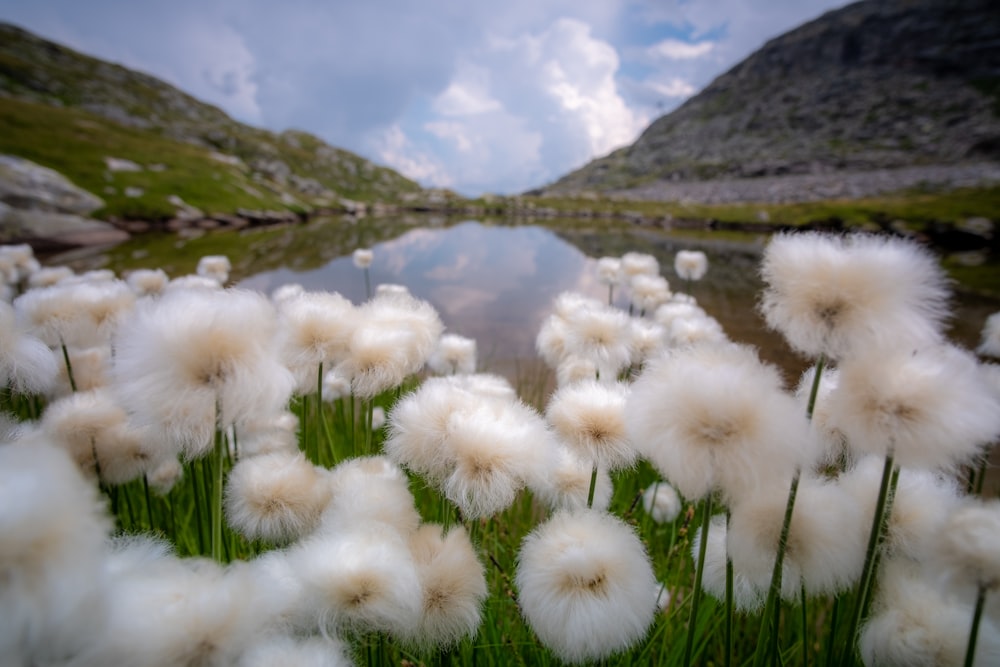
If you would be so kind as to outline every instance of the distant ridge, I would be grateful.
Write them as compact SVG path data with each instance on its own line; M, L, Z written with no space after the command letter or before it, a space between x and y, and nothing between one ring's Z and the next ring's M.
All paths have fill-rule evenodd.
M864 0L830 12L772 40L672 112L654 121L633 144L592 162L531 194L568 195L592 192L655 192L657 184L831 173L1000 162L1000 3L993 0Z

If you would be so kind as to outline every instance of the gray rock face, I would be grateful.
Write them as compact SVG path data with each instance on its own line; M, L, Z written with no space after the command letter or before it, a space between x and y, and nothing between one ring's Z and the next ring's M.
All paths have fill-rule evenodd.
M0 155L0 200L13 208L80 215L86 215L104 205L103 200L95 195L76 186L60 174L23 158L7 155Z
M19 209L0 204L0 243L27 242L40 247L64 247L84 245L101 245L117 243L127 239L128 233L104 222L72 214L38 210Z
M544 189L551 194L596 190L623 190L656 181L682 182L876 170L918 166L1000 161L1000 4L992 0L864 0L832 12L772 40L677 109L653 122L634 144L591 163Z

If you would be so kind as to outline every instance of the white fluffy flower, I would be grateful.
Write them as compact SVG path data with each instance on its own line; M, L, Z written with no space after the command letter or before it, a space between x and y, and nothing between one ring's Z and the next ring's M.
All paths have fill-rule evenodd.
M582 459L590 462L595 467L616 470L632 466L637 453L627 437L624 410L630 387L622 383L602 383L592 379L582 381L560 388L552 397L546 409L546 418L562 441Z
M232 267L228 257L220 255L201 256L197 265L196 270L197 275L216 281L219 285L223 285L228 281L230 272Z
M324 475L300 453L279 452L241 459L231 470L226 486L225 509L229 524L248 539L262 539L274 542L287 542L306 535L314 529L331 497L331 489Z
M631 442L686 499L696 499L718 489L731 501L775 481L784 486L800 463L809 423L794 398L784 392L776 369L759 361L753 349L733 344L693 346L660 358L648 364L634 384L626 403L625 416Z
M851 448L856 452L884 455L892 450L899 465L928 468L954 468L968 462L1000 433L1000 400L987 388L973 355L951 345L933 345L915 350L898 346L883 350L875 349L867 350L840 365L838 386L830 395L830 414L828 423L844 433Z
M681 500L672 486L663 480L652 483L644 492L642 501L644 509L656 523L668 523L674 521L679 514L682 506Z
M435 373L441 375L470 374L475 372L476 364L476 340L459 335L447 333L441 336L427 363L428 367Z
M527 536L521 546L516 575L519 602L526 620L541 642L564 661L572 663L603 659L634 645L644 637L655 615L658 587L648 557L638 537L630 527L611 515L596 510L560 511Z
M685 280L694 281L700 280L707 273L708 263L707 256L701 251L680 250L676 253L674 263L674 269L678 276Z
M352 252L352 261L357 268L368 268L372 264L374 257L373 250L358 248Z
M889 350L907 341L925 342L940 339L940 324L946 314L945 303L948 295L943 273L934 257L915 243L894 238L857 234L843 237L812 233L774 235L765 251L761 271L766 286L760 306L769 326L781 332L795 350L810 357L825 356L839 360L868 346Z

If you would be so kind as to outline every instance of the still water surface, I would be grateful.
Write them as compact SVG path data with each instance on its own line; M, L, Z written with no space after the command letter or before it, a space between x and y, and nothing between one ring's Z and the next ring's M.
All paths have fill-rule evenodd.
M353 249L366 246L375 252L370 274L372 284L397 283L434 305L448 330L477 340L481 368L515 376L537 366L534 339L557 294L573 291L606 300L608 288L598 282L596 258L632 251L652 254L660 261L661 272L676 290L686 289L673 272L673 256L680 249L701 249L709 256L709 273L690 288L700 305L720 322L731 339L756 346L764 359L781 366L790 382L796 379L806 363L791 353L779 335L767 330L755 308L762 287L757 272L759 257L767 238L757 235L684 234L597 223L561 225L558 231L538 226L502 226L470 221L426 226L362 220L350 225L340 221L236 234L230 232L186 240L171 236L135 239L103 256L102 265L121 271L140 266L161 266L173 277L193 270L199 256L226 253L234 264L232 278L238 286L269 293L283 284L298 283L307 289L337 291L357 304L365 300L364 274L350 259ZM999 301L958 295L951 336L962 345L974 347L986 316L1000 309ZM615 303L628 308L622 289Z

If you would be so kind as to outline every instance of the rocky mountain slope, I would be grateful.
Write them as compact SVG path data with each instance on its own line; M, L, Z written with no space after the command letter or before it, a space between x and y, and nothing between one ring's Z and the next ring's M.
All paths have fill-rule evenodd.
M415 182L304 132L288 131L278 134L239 123L214 106L208 105L153 77L84 55L8 24L0 23L0 154L20 157L54 170L104 200L93 216L108 219L164 220L215 214L221 219L239 213L246 219L255 213L299 214L319 208L351 208L356 200L391 202L423 192Z
M624 191L656 196L658 184L721 180L749 180L791 174L831 174L918 167L945 167L976 164L995 171L1000 158L1000 4L992 0L864 0L834 11L770 41L673 112L654 121L634 144L594 161L541 190L544 195Z

